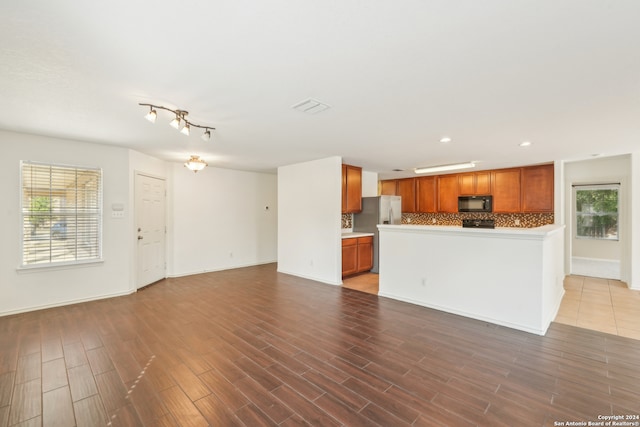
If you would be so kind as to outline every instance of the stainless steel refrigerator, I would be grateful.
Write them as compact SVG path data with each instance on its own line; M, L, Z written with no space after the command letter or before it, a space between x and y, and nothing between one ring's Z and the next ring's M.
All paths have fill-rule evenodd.
M401 224L401 196L379 196L375 197L366 197L362 198L362 212L354 214L353 219L353 232L365 232L374 233L373 246L373 267L371 272L378 273L379 263L379 236L377 224Z

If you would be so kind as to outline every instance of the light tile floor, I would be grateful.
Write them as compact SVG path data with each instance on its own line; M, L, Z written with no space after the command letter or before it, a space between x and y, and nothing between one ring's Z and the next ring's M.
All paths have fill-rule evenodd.
M640 339L640 291L631 290L622 282L615 280L604 279L582 276L572 275L566 277L564 282L565 294L561 303L555 322L618 335L636 339Z

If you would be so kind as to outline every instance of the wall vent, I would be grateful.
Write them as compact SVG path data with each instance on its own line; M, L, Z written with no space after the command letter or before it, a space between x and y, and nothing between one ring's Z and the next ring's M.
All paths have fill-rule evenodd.
M298 111L309 114L316 114L326 110L330 108L331 106L312 98L310 98L296 104L291 107Z

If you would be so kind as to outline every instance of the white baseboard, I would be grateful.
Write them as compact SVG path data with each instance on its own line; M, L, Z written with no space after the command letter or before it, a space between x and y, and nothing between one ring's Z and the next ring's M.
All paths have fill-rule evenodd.
M571 257L571 274L577 275L610 279L620 280L620 261L618 260L599 259L580 257Z
M218 268L187 272L175 273L167 275L167 278L176 278L194 275L215 272L235 269L269 264L276 263L278 260L273 260L271 261L266 261L254 263L241 264L222 267Z
M65 301L58 302L50 304L46 304L37 306L25 307L19 309L2 312L0 312L0 317L7 316L40 310L70 305L87 302L117 297L122 296L129 295L136 292L136 289L133 289L125 291L111 294L106 294L84 298L76 299Z

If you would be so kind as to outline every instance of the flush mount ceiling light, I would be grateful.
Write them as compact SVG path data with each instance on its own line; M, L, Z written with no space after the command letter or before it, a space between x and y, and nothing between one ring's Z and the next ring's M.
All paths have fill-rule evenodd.
M467 162L465 163L452 164L444 165L440 165L428 167L417 168L413 169L416 174L427 173L441 172L446 171L457 170L471 168L475 167L475 162Z
M145 103L138 103L142 106L147 106L151 109L145 116L146 119L153 123L155 123L157 115L156 109L160 109L168 111L176 115L174 119L168 124L187 136L190 135L191 126L205 130L202 136L203 141L209 141L211 137L211 131L216 129L213 127L200 125L187 120L188 111L182 110L175 110L162 106L158 106Z
M532 145L533 144L529 141L524 141L519 144L520 147L528 147Z
M450 142L453 140L449 137L443 137L438 141L442 144L445 144Z
M203 160L198 157L200 156L192 155L189 160L185 163L184 162L184 166L195 173L203 169L207 166L207 163Z

